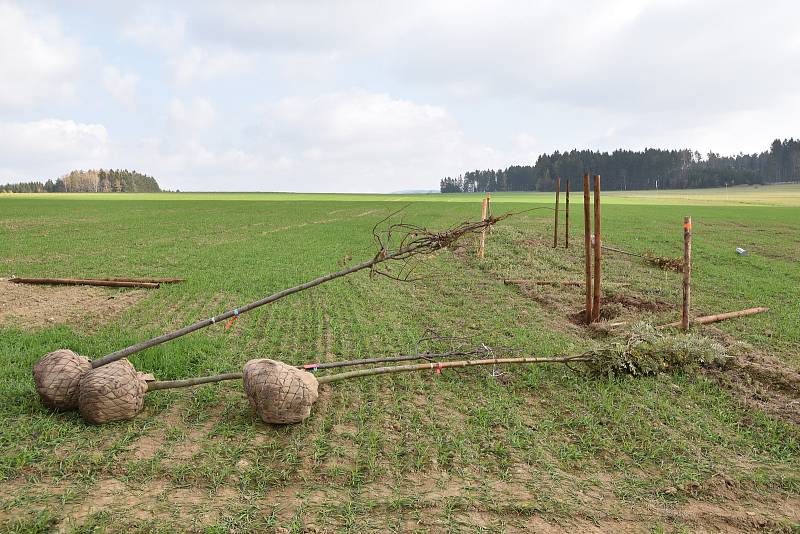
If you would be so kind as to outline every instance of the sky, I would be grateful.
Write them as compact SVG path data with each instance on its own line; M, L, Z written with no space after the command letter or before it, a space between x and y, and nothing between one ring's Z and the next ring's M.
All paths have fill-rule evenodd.
M539 154L556 150L682 148L725 154L762 152L773 139L800 136L800 1L426 1L146 2L0 2L0 182L54 179L74 169L129 168L154 176L163 188L196 191L386 192L438 188L439 179L472 170L534 163Z

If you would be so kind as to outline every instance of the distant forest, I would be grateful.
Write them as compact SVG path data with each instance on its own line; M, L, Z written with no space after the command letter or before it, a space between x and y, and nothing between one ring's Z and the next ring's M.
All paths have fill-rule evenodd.
M504 170L479 170L468 172L456 178L448 177L440 181L440 192L525 191L554 191L556 177L571 178L574 182L586 172L602 175L604 189L615 190L678 189L800 181L800 140L789 139L783 141L776 139L771 145L769 151L751 155L721 156L712 152L703 158L700 153L688 149L676 150L646 149L642 151L617 150L612 153L578 150L541 155L533 166L511 166Z
M54 181L49 179L45 182L35 181L0 185L0 192L21 193L68 192L161 192L160 187L153 177L134 171L108 169L110 170L99 169L101 170L75 170L64 176Z

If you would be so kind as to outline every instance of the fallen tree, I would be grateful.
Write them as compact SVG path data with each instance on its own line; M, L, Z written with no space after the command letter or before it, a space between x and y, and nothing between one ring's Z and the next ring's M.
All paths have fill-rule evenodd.
M627 335L611 343L573 355L504 357L450 361L430 361L423 363L373 367L318 377L301 366L293 366L272 359L256 359L248 361L241 372L177 380L147 382L142 375L138 375L127 360L118 361L99 369L91 369L81 381L79 409L83 417L95 424L132 418L142 410L144 394L150 391L187 387L232 380L242 380L246 394L253 409L264 422L275 424L297 423L308 417L317 398L320 385L351 379L410 372L434 371L438 376L443 370L479 366L534 364L562 364L581 363L596 377L624 375L641 376L725 363L728 359L725 347L707 338L693 334L666 335L649 325L639 324ZM105 385L111 378L119 384L112 396ZM421 354L406 356L410 358L430 356ZM483 351L490 354L492 350L483 345ZM378 361L383 358L372 358L367 361Z

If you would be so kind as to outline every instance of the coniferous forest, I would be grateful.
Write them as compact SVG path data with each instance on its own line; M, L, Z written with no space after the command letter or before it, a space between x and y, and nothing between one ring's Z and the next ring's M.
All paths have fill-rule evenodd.
M800 139L776 140L768 151L750 155L721 156L712 152L704 157L698 152L687 149L675 150L647 149L643 151L617 150L611 153L581 150L540 155L534 165L516 165L500 170L477 170L468 172L456 178L448 177L440 181L440 192L513 191L553 191L556 177L577 178L586 172L602 175L604 188L610 190L682 189L747 184L759 184L800 181Z
M14 183L0 186L0 192L25 193L60 192L161 192L160 187L153 177L134 171L125 170L102 169L98 170L75 170L55 180L48 179L46 182L36 181Z

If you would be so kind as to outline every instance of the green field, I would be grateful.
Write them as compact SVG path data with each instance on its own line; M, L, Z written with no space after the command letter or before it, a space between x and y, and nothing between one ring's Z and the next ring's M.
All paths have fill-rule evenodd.
M301 201L396 202L452 202L465 203L480 202L481 194L341 194L319 193L133 193L109 194L105 193L51 194L46 193L30 194L0 194L0 198L56 198L66 200L93 200L97 199L119 201L131 200L190 201L204 200L225 201ZM800 207L800 185L795 184L762 186L737 186L728 188L649 191L606 191L603 198L606 204L638 204L707 205L731 206L736 205ZM495 203L552 203L554 193L501 192L491 194ZM579 185L576 180L572 185L572 194L581 197L582 193L574 191Z
M698 315L766 305L770 313L719 323L708 335L732 336L751 345L749 352L780 367L782 375L732 375L726 372L690 372L642 378L599 379L567 367L507 367L495 378L490 368L386 376L321 386L321 397L306 423L283 427L265 425L250 411L239 382L147 394L144 412L133 420L94 428L72 413L50 413L39 404L31 375L31 365L48 351L67 347L93 358L373 256L372 226L405 205L395 219L440 229L480 215L480 195L337 195L234 193L0 195L0 276L181 277L187 281L155 290L20 287L0 280L0 515L0 531L154 532L508 531L603 531L800 530L800 435L798 431L800 348L800 185L670 192L609 192L604 195L603 236L606 243L630 251L680 256L684 214L694 219L693 314ZM302 363L487 345L500 354L546 355L577 352L610 339L567 319L584 306L580 288L562 287L525 290L503 284L503 278L569 280L583 277L581 196L572 193L571 248L552 249L552 194L493 194L494 212L520 211L491 230L485 260L476 259L473 241L456 251L441 251L419 265L420 282L403 283L363 272L300 293L242 316L229 330L217 325L130 357L138 370L166 379L238 370L247 359L263 357ZM680 276L610 251L604 257L604 298L613 321L644 319L655 324L679 319Z

